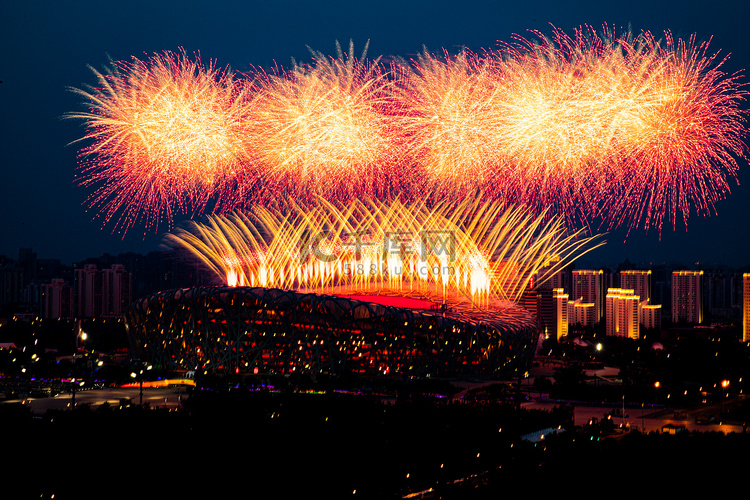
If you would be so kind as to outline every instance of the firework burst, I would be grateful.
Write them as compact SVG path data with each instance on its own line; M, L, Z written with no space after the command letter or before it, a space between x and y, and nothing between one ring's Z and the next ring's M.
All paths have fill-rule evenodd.
M565 214L568 218L587 217L591 207L597 204L600 184L596 182L611 160L614 130L622 109L628 106L618 91L628 77L622 69L622 53L619 43L603 40L595 35L590 38L567 39L560 36L535 42L523 40L520 44L504 46L497 54L497 80L500 88L493 103L496 128L502 131L500 146L504 162L514 166L512 198L517 202L534 207L554 206L556 212Z
M707 215L713 212L715 204L730 192L729 180L736 180L738 168L737 159L746 159L745 124L746 111L740 108L746 94L736 75L727 75L720 69L726 59L717 62L716 55L707 55L708 42L698 44L694 38L675 41L669 32L660 44L647 33L639 42L654 55L655 62L641 77L643 83L638 96L640 103L632 112L628 139L618 162L613 162L611 168L619 170L616 183L607 183L608 195L600 207L607 212L610 227L625 225L632 228L642 225L647 229L652 225L660 230L665 221L674 227L680 214L686 225L691 212Z
M738 161L746 159L744 87L738 76L722 72L725 60L708 54L708 43L676 40L667 32L661 41L649 33L616 35L614 30L581 27L570 36L555 28L550 39L536 32L533 39L521 38L480 55L465 50L457 55L423 53L410 63L399 59L390 66L355 56L352 45L332 58L313 51L313 62L270 73L256 71L237 81L226 73L170 53L128 63L115 63L109 73L96 73L99 86L82 92L90 111L70 115L84 120L90 145L83 150L83 184L97 186L89 201L124 229L141 219L155 225L161 215L171 221L173 209L189 207L199 212L213 199L216 213L259 204L281 208L314 202L319 195L341 205L356 199L368 200L428 198L431 204L474 198L522 205L535 214L558 214L572 225L658 229L694 214L710 214L736 178Z
M502 164L499 135L492 105L498 86L488 62L467 50L455 57L445 54L441 57L424 52L411 65L403 61L398 65L394 99L405 113L397 118L409 154L430 184L426 191L439 199L445 195L457 200L482 188L498 187L492 176Z
M728 179L736 177L737 165L735 157L745 157L744 130L745 112L739 107L746 94L736 75L726 76L720 69L724 62L707 55L708 42L698 45L694 39L676 42L668 31L660 43L649 33L619 36L606 29L600 34L588 27L577 30L572 38L556 28L550 40L538 34L540 41L521 40L500 50L502 87L498 127L506 132L502 149L517 166L515 180L524 183L515 192L524 194L515 201L534 206L556 206L558 212L584 217L598 217L610 228L621 226L661 229L666 219L674 228L679 213L686 223L691 212L708 213L715 203L729 192Z
M85 112L70 113L67 117L84 119L86 128L85 138L91 140L91 144L82 150L82 185L95 186L89 201L92 206L99 208L107 221L114 219L116 227L126 228L140 221L156 226L161 218L171 222L175 210L202 210L219 185L243 168L246 160L244 140L247 124L243 119L243 92L228 72L202 65L199 59L192 61L183 53L166 52L144 60L134 59L128 63L113 63L102 73L92 68L99 85L86 90L71 89L84 98L90 108Z
M312 52L314 63L305 65L297 64L290 70L258 78L260 90L252 105L250 118L257 132L254 139L265 170L264 181L273 186L284 185L283 194L298 201L313 201L319 194L344 201L356 197L389 197L406 187L400 181L397 135L388 114L387 87L391 85L377 60L369 62L365 59L367 46L360 58L355 57L353 43L345 54L337 43L337 58L329 58L318 52ZM273 189L273 198L279 200L279 189Z

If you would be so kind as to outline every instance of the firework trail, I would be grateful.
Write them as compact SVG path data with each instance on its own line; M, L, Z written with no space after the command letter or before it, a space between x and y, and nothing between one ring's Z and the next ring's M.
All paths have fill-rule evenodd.
M469 298L478 306L491 297L518 302L534 279L543 281L570 262L603 244L597 237L584 237L581 231L568 234L562 218L535 216L517 207L508 209L499 203L481 203L470 201L429 209L424 201L414 202L366 203L356 200L343 209L321 198L313 207L299 207L284 212L260 207L226 216L209 216L206 223L194 222L166 236L169 245L187 250L230 286L259 286L311 290L322 293L333 290L352 292L388 290L407 291L441 290Z
M736 178L739 160L746 160L744 100L747 94L738 74L727 75L721 69L726 61L708 53L708 44L674 39L668 31L660 41L649 33L616 35L614 30L581 27L570 36L555 28L548 39L538 32L479 55L465 50L457 55L423 53L411 61L397 60L390 65L355 57L352 45L332 59L313 51L313 62L270 73L258 70L240 78L170 53L128 63L115 63L108 74L96 73L100 85L81 93L89 104L88 112L71 114L84 120L90 145L82 150L82 184L96 186L89 202L125 229L141 219L155 226L161 217L170 222L175 208L203 211L212 199L217 213L259 204L281 208L313 202L319 195L342 205L355 200L426 199L433 204L470 198L523 205L533 213L559 214L572 226L599 224L605 227L656 228L690 218L691 213L710 214Z

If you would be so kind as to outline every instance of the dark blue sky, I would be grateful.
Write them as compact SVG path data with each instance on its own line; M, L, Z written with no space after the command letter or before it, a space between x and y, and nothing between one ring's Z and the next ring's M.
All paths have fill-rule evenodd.
M696 33L700 41L713 36L711 48L733 54L725 70L750 69L750 48L746 32L750 6L745 1L630 1L608 6L608 2L521 1L514 3L472 0L307 2L173 1L164 2L131 0L127 2L3 2L0 6L0 214L0 253L16 258L19 247L32 247L40 258L60 258L67 263L88 257L130 251L145 253L160 248L161 234L143 235L143 228L135 228L124 237L113 233L83 205L88 191L75 185L76 148L65 145L81 136L80 123L59 119L66 112L80 109L79 99L65 88L94 82L87 63L99 68L108 58L121 59L183 47L190 53L199 50L204 60L215 59L219 65L241 70L254 66L288 65L291 59L310 60L306 46L333 54L335 41L353 40L357 49L370 39L369 56L413 55L423 48L454 51L463 45L474 50L493 47L498 40L509 41L512 34L537 29L549 34L550 23L569 32L582 24L613 26L658 32L668 29L680 38ZM583 260L613 266L627 258L634 262L721 263L736 266L750 265L748 222L750 214L750 176L744 163L740 172L740 185L732 188L732 196L717 205L718 215L708 218L691 217L688 228L666 228L662 234L637 230L626 240L622 229L606 236L608 245Z

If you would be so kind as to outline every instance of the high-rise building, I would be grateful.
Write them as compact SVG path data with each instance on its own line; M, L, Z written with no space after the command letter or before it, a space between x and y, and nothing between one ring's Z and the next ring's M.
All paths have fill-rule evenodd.
M117 317L123 315L132 301L132 277L131 273L126 272L124 266L116 264L109 269L102 270L102 287L101 316Z
M81 318L89 318L99 316L101 309L101 276L95 264L87 264L83 268L75 269L74 274L74 291L75 313L76 317Z
M552 338L559 340L568 334L568 296L561 287L553 290L545 289L539 290L537 296L537 317L542 325L545 338Z
M24 281L24 274L21 268L13 261L10 261L0 264L0 304L18 304L21 300Z
M583 303L594 303L594 316L595 322L599 322L603 318L604 312L604 299L605 283L603 270L574 270L572 273L572 286L573 290L571 300L575 301L579 300Z
M37 255L31 248L21 248L19 251L19 257L18 262L24 273L24 278L27 283L37 279Z
M53 279L50 283L41 285L41 316L46 319L72 318L73 314L73 289L62 279Z
M620 289L632 289L640 298L641 302L646 301L647 303L651 303L651 270L622 270L620 273Z
M672 321L677 322L684 321L690 323L703 323L703 298L702 293L703 271L674 271L672 274Z
M651 266L652 275L651 276L651 285L650 304L663 304L662 313L662 319L671 319L671 310L668 306L671 302L671 275L672 269L663 264L656 264Z
M606 335L610 336L621 336L635 339L639 339L640 329L639 308L640 298L635 294L634 290L611 288L607 290L606 301Z
M745 273L743 276L743 342L750 342L750 273Z
M641 301L639 306L640 308L640 323L646 328L657 329L661 329L661 321L662 305L649 304L645 301Z
M740 274L727 268L720 268L706 271L704 275L704 311L707 317L714 320L723 320L738 319L742 310L742 279Z
M572 301L568 301L568 321L570 325L592 326L596 323L595 318L595 303L585 303L580 299Z
M74 300L76 317L81 318L122 316L132 300L132 274L125 271L124 266L117 264L112 265L109 269L99 270L95 264L87 264L80 269L76 269L74 273Z
M558 341L563 337L568 336L568 302L569 296L565 293L563 288L553 289L554 313L554 324L556 337Z
M537 290L528 289L525 290L520 302L520 305L523 307L536 317L538 317L537 310L538 295Z

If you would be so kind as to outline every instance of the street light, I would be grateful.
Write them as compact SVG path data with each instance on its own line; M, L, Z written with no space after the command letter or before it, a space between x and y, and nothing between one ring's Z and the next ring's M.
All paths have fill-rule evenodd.
M136 378L139 382L139 405L143 406L142 405L143 387L143 370L140 370L139 374L134 373L136 372L131 372L131 376L132 378Z
M76 347L79 351L83 349L85 349L85 344L84 344L88 337L87 333L82 331L77 335L76 339L77 343Z

